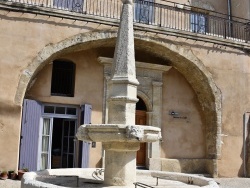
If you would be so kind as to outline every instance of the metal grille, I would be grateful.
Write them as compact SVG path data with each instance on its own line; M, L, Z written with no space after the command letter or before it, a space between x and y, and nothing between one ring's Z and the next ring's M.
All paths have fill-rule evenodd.
M51 89L51 95L62 96L74 97L74 91L75 73L75 64L71 62L63 61L54 61L53 64L52 76Z
M152 186L150 186L148 185L143 183L138 182L134 183L135 187L135 188L139 187L144 188L156 188Z
M162 4L154 3L153 0L134 0L134 22L156 26L162 28L167 28L189 32L193 32L206 35L243 42L248 42L250 39L250 21L243 18L233 17L229 21L228 15L202 9L164 0ZM0 0L2 2L13 3L13 6L24 5L31 8L38 7L42 7L61 10L65 12L65 15L68 11L89 15L93 15L100 17L110 18L116 20L120 19L121 9L121 2L117 0Z

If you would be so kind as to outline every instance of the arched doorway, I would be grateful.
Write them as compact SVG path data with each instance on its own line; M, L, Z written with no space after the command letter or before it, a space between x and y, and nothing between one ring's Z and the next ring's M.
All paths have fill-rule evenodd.
M138 98L139 100L136 105L136 122L135 120L136 125L145 125L147 124L146 120L147 120L146 114L147 110L146 106L143 100L139 97ZM141 168L145 168L146 164L146 153L147 147L146 143L140 143L140 150L137 151L136 163L137 167Z
M199 104L201 105L203 109L205 129L206 129L206 158L212 161L210 169L212 175L216 176L218 172L217 161L220 157L221 153L221 105L222 99L220 90L216 85L212 76L212 75L205 65L191 52L193 51L174 43L169 43L168 39L161 38L160 40L159 36L146 35L139 32L135 32L135 42L136 50L140 50L145 53L149 53L161 58L164 62L166 61L168 66L171 66L177 69L186 79L193 88L197 96ZM109 47L115 45L115 39L117 36L117 30L111 31L107 30L103 31L85 33L81 33L54 44L48 45L38 53L38 55L29 65L25 67L24 71L21 73L15 97L15 103L21 105L29 85L33 83L32 81L41 69L55 59L65 53L72 51L77 51L95 48L100 46L104 47L105 46ZM149 117L148 124L153 125L158 122L156 116L150 114ZM148 112L155 113L153 108L152 111L147 104ZM156 83L155 86L159 85L161 83ZM146 101L143 95L142 98Z

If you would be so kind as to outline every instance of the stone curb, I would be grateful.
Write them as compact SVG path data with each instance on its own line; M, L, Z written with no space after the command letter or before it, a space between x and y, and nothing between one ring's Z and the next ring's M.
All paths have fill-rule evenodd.
M94 168L87 168L83 169L79 168L75 168L73 169L53 169L36 172L29 172L25 173L21 182L21 188L38 188L36 187L43 188L62 188L65 186L60 186L42 182L35 179L39 176L85 176L92 177L92 173L98 169ZM196 175L180 173L167 172L157 171L137 170L137 175L141 175L150 176L157 178L176 181L182 182L188 184L196 185L200 186L204 188L219 188L218 184L212 179Z

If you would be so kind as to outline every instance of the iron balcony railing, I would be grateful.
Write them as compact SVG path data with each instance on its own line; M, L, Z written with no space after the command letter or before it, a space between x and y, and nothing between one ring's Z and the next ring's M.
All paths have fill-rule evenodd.
M164 0L162 4L154 3L153 0L134 0L134 22L144 24L156 26L162 28L168 28L182 31L202 34L242 42L250 42L250 21L243 18L233 17L229 21L228 15L219 13L216 12L176 3ZM81 14L91 15L108 18L116 20L120 20L121 6L121 0L0 0L0 2L4 2L11 3L16 6L19 5L32 8L37 7L41 7L60 10L67 12L67 11L74 12Z

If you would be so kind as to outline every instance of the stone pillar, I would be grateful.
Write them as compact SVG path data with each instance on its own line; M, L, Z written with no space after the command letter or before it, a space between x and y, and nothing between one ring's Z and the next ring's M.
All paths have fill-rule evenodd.
M153 88L153 114L152 125L156 126L157 127L161 128L161 122L162 104L162 82L152 82ZM151 157L154 158L160 158L161 154L160 146L160 142L158 141L153 143L152 144Z
M133 0L122 0L123 5L116 45L114 57L114 61L112 65L112 69L111 78L109 82L108 117L108 124L114 124L135 125L135 108L137 100L137 86L139 83L136 78L134 50L133 21ZM136 142L107 142L102 144L105 150L105 168L104 183L108 185L125 186L133 185L136 180L136 152L139 148L140 144Z
M104 100L103 109L104 109L103 111L104 113L103 115L103 119L102 123L103 121L106 125L108 122L108 106L106 101L108 100L109 96L110 84L109 86L110 82L110 76L105 76L104 81L104 91L103 102Z
M139 142L135 143L121 142L111 142L109 143L103 143L103 146L106 152L105 161L104 183L108 185L125 186L133 186L133 184L136 180L136 151L139 150L140 144Z

